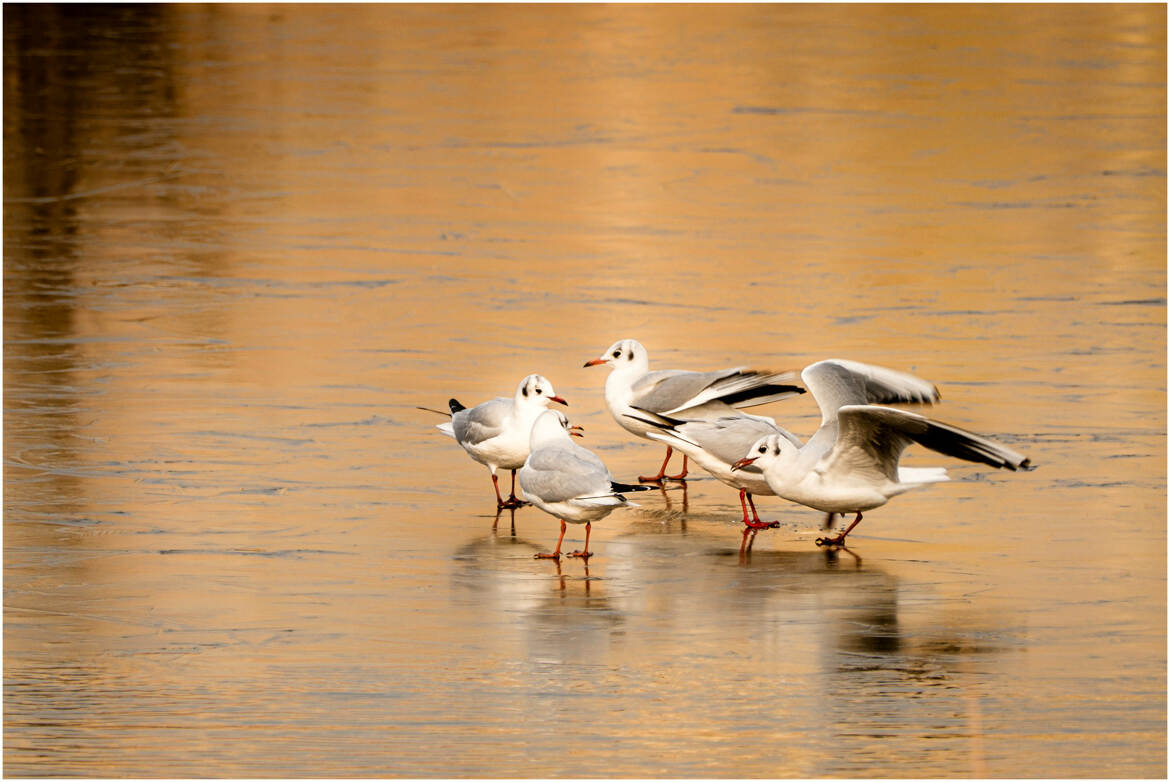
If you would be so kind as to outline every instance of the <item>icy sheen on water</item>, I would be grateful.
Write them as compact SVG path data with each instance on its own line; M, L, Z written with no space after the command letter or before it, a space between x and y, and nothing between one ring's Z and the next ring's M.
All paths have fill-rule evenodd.
M9 776L449 777L1162 776L1166 774L1166 109L1164 5L920 6L245 6L4 6L4 773ZM664 449L625 434L603 409L604 371L581 365L627 336L645 344L654 368L789 370L834 356L910 371L940 386L934 417L1002 441L1039 465L1015 474L912 451L907 466L951 466L952 479L869 512L842 553L817 550L821 513L761 496L762 517L782 521L742 554L737 493L700 472L594 524L590 562L534 560L556 542L557 521L530 506L496 518L489 474L433 427L443 419L416 409L509 395L529 372L548 376L593 450L620 481L656 470ZM756 409L806 438L820 421L809 395Z

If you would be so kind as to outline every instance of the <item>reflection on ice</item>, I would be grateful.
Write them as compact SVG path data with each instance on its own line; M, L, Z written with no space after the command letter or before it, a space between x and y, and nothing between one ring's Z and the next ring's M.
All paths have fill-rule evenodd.
M623 626L622 637L590 635L588 641L600 658L629 653L630 648L654 643L664 628L690 628L690 642L696 650L708 645L713 651L728 643L746 649L762 643L791 655L794 650L808 650L810 665L827 673L848 670L858 655L895 655L915 646L904 639L899 626L899 584L893 576L848 550L762 551L734 545L740 537L674 523L629 524L629 532L604 542L604 555L591 564L532 562L539 545L518 534L494 530L456 548L453 598L488 613L504 610L520 627L531 649L538 645L545 655L560 643L580 643L583 627L596 626L596 616L605 615L602 627ZM948 639L930 638L928 649L965 645L961 639ZM558 656L571 660L580 649L565 647Z
M863 753L879 753L875 737L899 735L903 725L920 723L895 715L906 709L927 714L942 738L949 736L970 759L964 769L984 769L980 701L985 695L978 672L992 666L1002 645L975 639L1002 638L1007 630L952 612L953 606L913 607L915 629L905 628L903 601L919 602L921 587L904 587L892 574L846 550L739 550L739 536L702 524L683 525L650 515L605 542L605 555L590 563L538 563L529 558L539 547L523 537L498 531L476 537L456 549L452 599L475 614L507 614L516 677L550 688L590 689L582 682L599 677L628 676L638 660L659 660L670 667L672 688L664 695L657 684L636 683L624 695L636 700L643 687L705 714L704 693L726 687L727 666L738 669L754 696L768 694L779 748L791 731L810 731L830 746L837 742L861 747ZM709 730L734 730L717 711L706 715ZM825 761L845 775L858 767L831 759ZM673 642L672 653L663 660L662 649Z

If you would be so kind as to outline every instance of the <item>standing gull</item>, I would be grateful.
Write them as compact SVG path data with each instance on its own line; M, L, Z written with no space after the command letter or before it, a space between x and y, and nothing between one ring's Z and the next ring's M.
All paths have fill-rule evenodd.
M898 468L899 457L907 446L915 442L941 454L1014 471L1033 468L1028 458L989 439L912 412L874 405L846 405L836 411L837 429L835 444L810 465L805 452L814 440L801 447L780 436L771 434L753 444L747 454L732 466L738 470L753 464L761 468L773 494L828 513L856 513L856 518L842 533L832 538L817 538L817 545L843 545L847 535L861 521L863 512L884 505L890 498L919 487L949 479L944 468Z
M560 520L561 529L556 548L552 553L540 553L535 557L559 559L567 522L585 525L586 536L583 550L571 552L568 556L586 558L592 555L588 548L592 521L603 518L619 506L637 507L618 492L649 490L649 486L626 485L615 482L606 467L595 454L571 441L569 433L550 410L537 417L531 432L529 456L518 474L520 486L531 503Z
M732 415L706 420L683 420L676 418L640 416L640 421L653 427L647 435L683 452L724 484L739 490L744 524L749 528L758 529L778 526L779 522L761 522L751 495L773 495L760 469L752 464L735 471L731 466L744 455L758 439L777 434L799 448L803 445L797 437L768 418L736 412ZM873 365L841 359L827 359L810 365L801 372L801 379L811 392L822 413L821 425L804 449L805 458L813 462L812 454L826 454L836 440L838 427L837 415L841 406L853 404L933 403L939 400L939 392L933 384L909 374ZM748 504L753 514L748 518Z
M717 479L738 491L743 513L742 523L749 529L761 529L779 526L779 522L765 522L760 519L752 499L753 495L772 495L761 470L752 464L733 471L732 466L759 439L773 434L784 437L799 446L801 442L795 436L769 419L745 414L738 414L709 420L679 421L658 431L649 432L648 437L662 442L682 452Z
M473 459L489 468L499 508L514 508L526 504L515 495L516 471L523 466L529 453L530 432L537 417L547 410L549 401L567 405L565 400L556 394L551 383L541 375L531 373L521 381L513 398L498 397L468 409L453 398L449 402L452 421L437 426L440 431L453 437ZM513 483L507 501L500 496L497 472L501 468L511 470ZM561 422L554 415L558 428Z
M789 372L778 373L740 368L703 372L676 370L650 371L648 353L638 341L628 339L615 342L599 357L585 363L586 367L607 364L612 368L605 385L606 406L618 424L636 436L648 439L649 432L658 430L658 423L670 424L670 417L699 419L731 414L738 408L750 407L787 398L805 391L792 383L794 376ZM687 474L687 456L684 452L682 472L669 477L665 473L674 448L668 443L666 456L656 476L639 476L639 480L661 482L664 478L683 479Z

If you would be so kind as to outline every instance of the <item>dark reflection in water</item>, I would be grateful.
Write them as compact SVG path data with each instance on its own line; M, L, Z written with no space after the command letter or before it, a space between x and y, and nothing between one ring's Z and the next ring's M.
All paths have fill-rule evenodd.
M931 623L939 629L907 636L899 621L900 586L896 577L843 551L740 551L730 544L736 533L716 535L709 526L687 531L668 527L666 510L645 514L631 532L608 542L592 564L531 562L539 546L520 535L497 531L474 538L455 550L451 600L505 615L518 652L511 670L489 675L492 686L507 687L514 677L559 692L580 676L611 677L614 666L631 659L660 659L660 644L676 643L677 664L686 665L686 675L675 682L670 662L659 673L673 683L655 692L681 714L693 710L706 730L746 731L763 743L756 751L765 763L791 764L795 740L807 744L813 769L847 775L866 761L833 759L842 745L877 763L885 752L871 743L901 737L907 741L921 729L963 755L965 773L986 773L978 702L986 696L980 677L997 668L996 657L1013 641L1007 629L977 624L956 633L940 615ZM720 706L730 665L745 707L748 693L769 693L764 711ZM679 749L678 766L698 775L707 767L702 759ZM635 699L645 684L629 674L621 683ZM619 733L638 731L637 721L622 729L623 716L614 716ZM811 721L804 704L811 698L819 715ZM1001 646L978 642L976 636L999 638ZM797 686L787 681L798 670Z
M898 581L878 567L865 564L851 552L839 550L791 551L737 551L706 530L688 533L681 525L672 529L662 522L669 510L647 515L645 526L609 546L606 565L571 562L529 562L543 547L512 531L494 531L460 546L453 555L457 566L452 575L453 596L473 595L476 603L487 600L504 608L542 638L552 623L575 629L581 616L576 611L605 613L608 621L620 623L652 602L656 607L656 619L675 625L712 623L717 636L730 640L765 623L801 625L811 613L834 651L823 658L829 672L849 671L851 658L900 654L908 649L898 625ZM935 639L930 643L943 649L952 639ZM686 595L674 594L683 578L687 585ZM968 648L966 643L955 641L955 648Z

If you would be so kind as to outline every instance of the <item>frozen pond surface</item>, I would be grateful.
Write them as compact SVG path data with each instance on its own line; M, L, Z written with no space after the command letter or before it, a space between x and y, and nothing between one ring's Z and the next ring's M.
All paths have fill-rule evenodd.
M126 10L5 6L4 434L4 774L11 776L1162 776L1166 775L1165 12L1164 6L298 7L178 5ZM594 525L592 562L533 560L556 541L557 522L532 507L495 517L489 477L415 408L509 394L529 371L549 376L592 448L623 481L658 467L662 448L625 435L603 409L604 370L581 366L623 336L643 341L656 368L797 367L832 355L913 371L942 388L937 418L1001 439L1040 465L1034 473L1003 473L914 452L908 464L953 464L953 480L867 513L846 554L817 551L820 514L765 496L760 513L783 522L742 554L737 493L702 474ZM807 437L819 419L808 396L758 409Z

